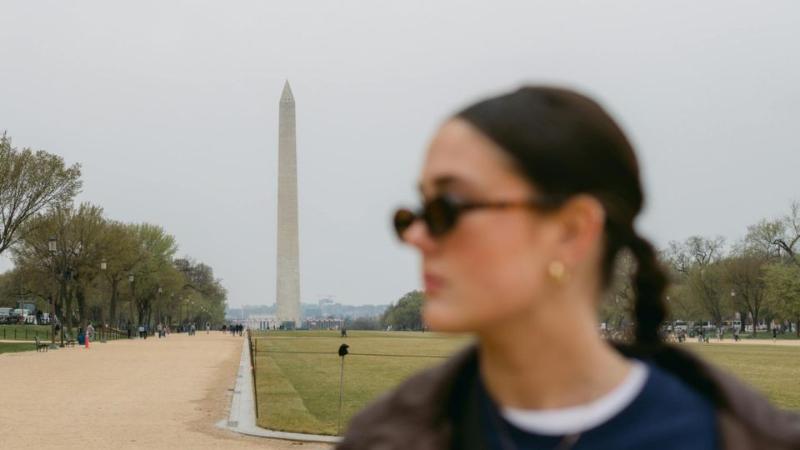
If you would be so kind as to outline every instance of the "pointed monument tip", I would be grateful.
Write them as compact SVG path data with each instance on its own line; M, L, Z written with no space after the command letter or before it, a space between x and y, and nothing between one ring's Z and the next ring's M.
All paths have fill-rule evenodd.
M283 103L284 102L294 102L294 98L293 95L288 79L285 82L280 101Z

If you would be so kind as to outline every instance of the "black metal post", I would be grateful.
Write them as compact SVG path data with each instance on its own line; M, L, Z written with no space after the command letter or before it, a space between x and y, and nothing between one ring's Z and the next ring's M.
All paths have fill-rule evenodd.
M343 385L344 367L345 357L348 353L349 346L346 344L341 344L339 348L338 353L341 359L340 374L339 399L338 417L337 430L337 435L341 435L341 418L342 414L343 394Z

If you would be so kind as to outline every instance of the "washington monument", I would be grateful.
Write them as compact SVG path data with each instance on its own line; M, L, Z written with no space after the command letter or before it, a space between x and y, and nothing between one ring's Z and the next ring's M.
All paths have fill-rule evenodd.
M295 101L287 79L279 102L278 189L277 260L277 317L280 322L292 322L296 328L300 326L299 246L298 227L297 163L296 150Z

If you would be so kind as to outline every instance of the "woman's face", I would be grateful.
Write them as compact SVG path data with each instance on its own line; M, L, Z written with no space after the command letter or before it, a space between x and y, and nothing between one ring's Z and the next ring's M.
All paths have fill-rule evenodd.
M423 313L426 324L435 330L460 332L469 331L478 332L530 311L546 297L552 283L547 274L548 265L556 258L558 235L557 225L548 216L528 208L478 209L463 213L452 230L440 237L431 237L423 221L417 220L404 234L404 240L420 250L426 297ZM421 175L420 190L425 200L444 194L469 202L523 201L537 196L530 184L514 171L510 158L495 144L466 121L454 118L441 127L430 145Z

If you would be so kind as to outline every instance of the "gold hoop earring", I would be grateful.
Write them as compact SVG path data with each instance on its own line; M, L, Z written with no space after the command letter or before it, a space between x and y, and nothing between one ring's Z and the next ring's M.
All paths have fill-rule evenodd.
M563 263L559 261L554 261L549 264L548 269L548 273L553 279L559 283L563 281L566 272L565 267Z

